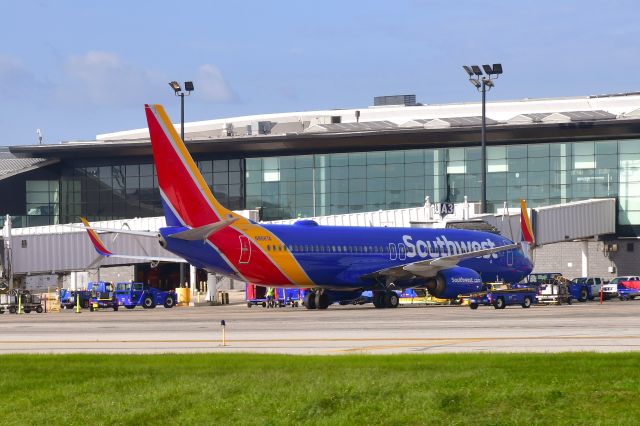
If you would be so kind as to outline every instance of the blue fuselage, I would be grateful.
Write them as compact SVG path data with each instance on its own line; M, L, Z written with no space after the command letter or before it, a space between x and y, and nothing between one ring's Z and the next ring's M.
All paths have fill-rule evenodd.
M449 229L348 227L320 226L311 221L302 221L293 225L252 225L262 227L267 234L274 237L267 246L260 245L261 255L278 263L278 251L288 251L316 287L339 289L372 289L377 283L376 278L368 276L377 271L425 260L445 257L514 243L497 234L477 231ZM169 243L166 248L196 266L218 273L264 285L297 286L306 287L305 283L269 281L268 277L255 279L238 273L237 261L249 266L255 258L254 271L261 267L255 254L258 247L254 240L252 250L243 249L241 240L221 250L214 237L206 243L171 239L169 235L186 229L181 227L162 228L161 233ZM472 269L480 275L483 281L499 280L513 283L518 282L531 272L532 264L519 249L512 249L461 260L456 266ZM399 278L394 284L401 288L416 287L424 284L429 277L413 276Z

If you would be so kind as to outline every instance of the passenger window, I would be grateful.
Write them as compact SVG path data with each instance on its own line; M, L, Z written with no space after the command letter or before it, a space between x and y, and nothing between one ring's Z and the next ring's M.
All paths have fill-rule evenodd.
M271 246L269 245L267 245L267 250L270 251L271 251Z

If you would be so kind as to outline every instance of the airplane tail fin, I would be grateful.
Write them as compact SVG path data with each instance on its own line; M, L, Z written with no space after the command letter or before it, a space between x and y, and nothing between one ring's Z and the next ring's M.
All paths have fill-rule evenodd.
M524 254L529 260L533 261L533 250L535 246L535 237L527 209L526 201L522 199L520 201L521 210L520 215L520 221L522 238L521 241L522 250Z
M79 217L84 225L93 246L96 251L100 256L107 257L111 256L113 253L109 250L107 248L95 230L91 228L89 223L85 217Z
M192 158L161 105L145 105L145 109L158 181L166 220L168 226L184 226L195 228L215 223L238 215L221 205L215 198Z

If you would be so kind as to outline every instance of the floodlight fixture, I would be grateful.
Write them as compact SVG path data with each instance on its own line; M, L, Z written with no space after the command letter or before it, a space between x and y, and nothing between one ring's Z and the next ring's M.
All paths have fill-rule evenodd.
M190 92L194 90L194 86L192 81L186 81L184 84L185 90L188 92Z
M494 87L494 85L493 81L489 78L483 78L482 81L486 87L490 87L488 88Z
M170 87L173 89L176 94L177 95L181 90L181 88L178 82L176 81L173 81L169 82Z
M495 64L493 64L493 74L498 75L502 74L503 72L502 65L499 63Z
M494 73L490 65L486 64L485 63L482 67L486 75L490 75L494 74Z
M478 76L482 76L483 75L482 71L479 66L475 65L472 65L471 67L473 71L474 74Z
M469 82L473 85L478 89L480 89L481 85L481 83L477 80L479 79L471 78L470 77Z
M473 77L474 75L474 73L470 67L466 65L463 65L463 69L468 73L469 77Z

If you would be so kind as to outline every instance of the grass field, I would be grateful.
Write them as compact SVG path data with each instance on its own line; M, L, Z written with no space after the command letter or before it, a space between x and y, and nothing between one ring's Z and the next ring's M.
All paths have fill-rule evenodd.
M317 357L230 354L184 355L0 355L1 424L336 424L638 424L640 417L640 353L610 354L577 353L552 355L534 354L481 354Z

